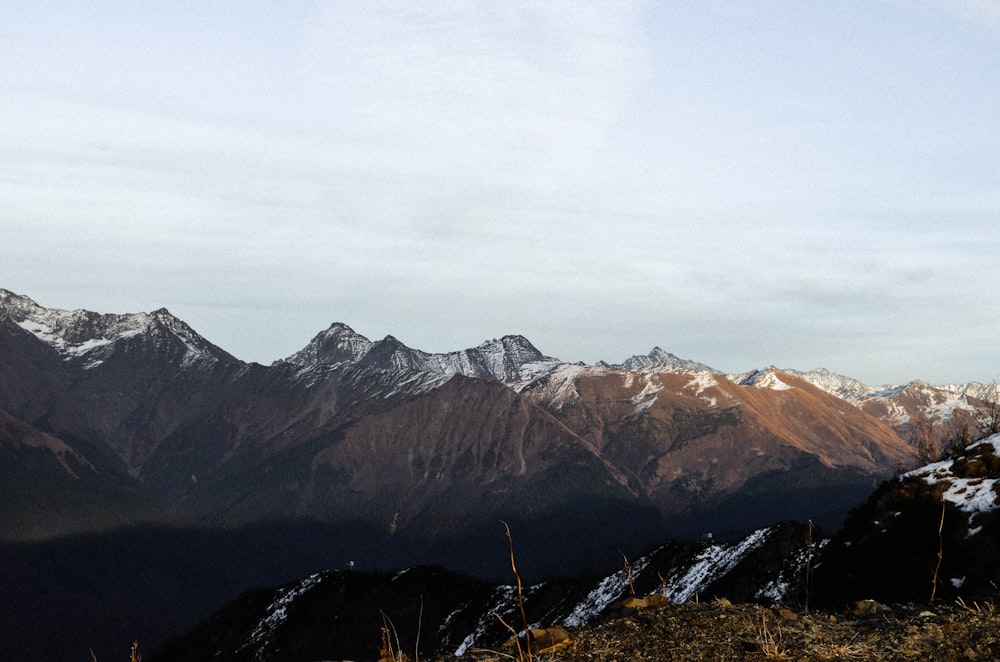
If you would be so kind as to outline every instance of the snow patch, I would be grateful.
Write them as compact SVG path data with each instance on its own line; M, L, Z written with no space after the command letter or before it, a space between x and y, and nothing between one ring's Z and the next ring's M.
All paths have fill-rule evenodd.
M637 405L632 415L635 415L647 410L656 402L658 393L663 390L663 386L659 378L655 374L647 373L640 376L645 382L642 390L630 399ZM633 373L626 373L626 386L629 386L633 380Z
M777 375L777 369L771 366L766 369L753 372L739 380L738 383L744 386L753 386L757 388L780 391L793 389L792 387L780 379Z
M891 425L898 426L909 422L910 416L902 406L894 402L889 402L887 405L887 416Z
M697 389L694 395L699 396L707 389L719 385L714 374L709 372L701 372L693 375L692 379L684 387L685 390L690 389Z
M546 402L557 409L569 402L580 399L580 395L576 386L578 379L585 374L590 375L607 374L611 370L606 367L587 366L582 364L559 364L541 376L512 385L515 391L530 395Z

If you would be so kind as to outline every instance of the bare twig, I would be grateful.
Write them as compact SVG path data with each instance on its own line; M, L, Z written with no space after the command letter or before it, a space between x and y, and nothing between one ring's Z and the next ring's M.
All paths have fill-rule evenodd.
M511 566L516 579L516 583L520 610L525 633L526 649L526 659L531 662L532 658L531 641L528 631L528 623L524 606L522 580L516 567L512 537L509 525L505 521L501 521L504 526L509 543Z
M943 528L945 513L945 502L942 497L942 504L941 515L938 529L939 547L937 554L937 561L933 575L932 588L929 603L933 603L935 599L939 572L943 556Z
M633 579L632 567L627 557L624 552L621 552L624 560L624 568L629 586L630 592L630 596L633 597L636 595L634 586Z
M808 613L810 596L812 576L812 564L814 548L813 534L814 528L813 522L810 518L808 522L807 553L805 572L804 601L803 610Z
M383 621L381 628L381 648L380 655L383 660L401 660L402 658L398 635L394 624L384 611L380 610ZM396 655L398 650L401 655ZM395 638L395 643L392 642Z
M526 659L517 630L504 620L500 614L494 611L494 615L513 635L514 641L516 645L518 653L518 660L522 662ZM526 633L526 641L527 639L527 631Z
M415 646L414 651L414 662L419 662L419 648L422 624L422 618L424 607L424 602L422 594L420 596L420 607L418 615L418 620Z
M481 648L471 648L468 652L475 654L479 654L486 653L503 657L509 659L514 660L519 659L511 655L491 649Z

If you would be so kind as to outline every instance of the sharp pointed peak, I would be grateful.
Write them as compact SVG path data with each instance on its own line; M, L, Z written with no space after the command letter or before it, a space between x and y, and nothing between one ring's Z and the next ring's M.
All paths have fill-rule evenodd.
M646 355L635 355L612 367L633 371L654 371L658 370L678 372L706 372L719 373L719 371L699 362L681 358L674 354L664 350L659 346L655 346Z
M342 322L337 321L330 324L330 325L326 330L327 333L334 332L340 332L357 333L354 329L347 324Z

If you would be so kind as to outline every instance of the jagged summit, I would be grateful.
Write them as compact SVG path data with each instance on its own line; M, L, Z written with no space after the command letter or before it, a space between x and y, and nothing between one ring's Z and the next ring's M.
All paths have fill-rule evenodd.
M858 380L832 372L824 368L818 368L805 372L789 369L783 371L801 378L829 393L850 401L857 401L871 394L872 389Z
M305 368L321 366L330 366L346 363L355 363L359 361L369 352L373 345L371 341L356 332L346 324L335 322L327 329L318 334L300 351L277 363L284 362Z
M15 294L7 290L0 290L0 321L5 318L55 350L64 361L81 364L87 370L101 365L132 339L147 338L151 345L163 351L170 347L172 353L179 356L182 366L220 361L236 364L240 362L202 337L183 321L173 315L164 307L150 313L102 314L84 310L69 311L41 306L28 297Z
M299 366L301 376L344 365L365 369L394 372L425 372L444 376L459 375L480 378L491 378L508 383L522 379L522 368L530 364L557 365L558 359L545 356L521 335L506 335L499 339L488 340L473 348L447 353L430 353L409 347L391 334L376 343L357 333L347 325L337 322L313 338L305 348L276 364L284 363Z
M336 322L312 338L304 348L272 365L292 365L300 376L312 379L339 365L394 373L423 372L435 377L430 383L441 384L453 375L497 380L522 389L528 382L551 375L558 367L571 365L542 353L524 336L512 334L484 341L474 348L442 353L430 353L409 347L391 334L379 341L370 340L343 323ZM163 306L149 313L101 314L85 310L70 311L43 307L28 297L0 287L0 322L19 327L54 349L66 361L89 369L102 364L126 339L144 337L159 338L160 354L184 365L217 361L235 365L246 365L206 340ZM643 373L712 374L746 385L782 387L767 375L777 371L800 378L827 392L856 404L879 398L895 398L907 392L936 391L974 399L996 401L1000 392L996 384L988 385L973 382L932 387L916 380L905 384L870 387L857 380L820 368L806 371L773 368L728 375L703 363L678 357L656 345L648 354L632 356L620 364L596 363L596 368ZM169 352L162 351L167 338L173 349Z
M652 349L647 355L636 355L613 367L638 372L660 371L679 372L690 372L694 373L709 372L716 374L722 373L704 364L694 361L680 358L673 354L665 351L657 346Z
M29 311L41 308L37 303L27 296L19 295L6 289L0 288L0 311L5 315L14 316L19 313L24 314Z

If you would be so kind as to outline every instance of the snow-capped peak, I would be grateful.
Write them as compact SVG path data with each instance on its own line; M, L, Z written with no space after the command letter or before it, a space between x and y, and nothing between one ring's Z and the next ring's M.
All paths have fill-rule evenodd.
M545 356L525 338L519 335L507 335L499 339L485 341L475 348L444 354L433 355L432 363L436 369L448 374L460 374L472 377L490 377L506 383L512 383L520 381L529 374L537 374L539 366L554 366L559 363L558 359ZM534 370L524 370L526 366L534 366Z
M680 358L673 354L665 351L657 346L652 349L647 355L634 355L615 367L635 372L648 372L652 371L665 372L679 372L690 373L709 372L719 374L719 371L699 362Z
M782 381L778 374L779 370L772 365L765 369L754 371L746 375L742 375L736 380L740 385L779 391L786 390L791 390L793 387Z
M805 372L789 369L783 371L789 374L794 375L833 395L849 401L857 401L871 394L872 389L856 379L842 375L834 373L824 368L818 368Z
M315 336L305 348L287 358L284 362L306 368L318 366L330 366L345 363L355 363L361 360L373 347L374 343L367 338L357 333L345 324L337 322Z
M312 374L315 370L341 365L398 373L419 372L446 377L457 375L480 378L491 378L506 383L514 383L538 371L531 369L560 363L557 359L544 356L523 336L507 335L499 339L485 341L477 347L448 353L430 353L409 347L390 334L376 343L355 332L345 324L335 323L325 331L319 334L303 349L282 362L301 367L300 374Z
M153 337L167 335L173 337L183 345L182 365L217 360L224 357L232 362L237 360L209 343L181 320L175 317L164 307L151 313L121 314L101 314L84 310L68 311L40 306L29 298L17 295L5 290L0 290L0 316L7 317L17 325L54 349L67 362L81 364L85 370L99 366L111 356L122 341L142 335Z

